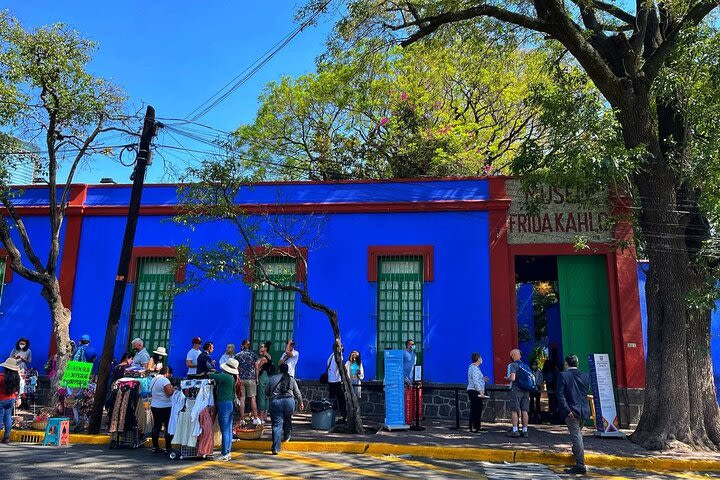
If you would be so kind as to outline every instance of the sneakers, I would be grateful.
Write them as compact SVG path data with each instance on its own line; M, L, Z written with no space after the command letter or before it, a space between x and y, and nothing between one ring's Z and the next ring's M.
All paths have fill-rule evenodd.
M522 434L518 431L510 431L507 436L513 438L519 438L521 435Z
M271 454L274 455L278 455L278 452L273 450L272 452L271 450Z
M8 436L7 438L3 438L2 441L3 444L8 444L10 443L10 439Z
M221 455L217 457L216 456L216 461L222 461L226 462L231 460L231 454L227 454L225 455Z
M564 471L566 474L575 475L583 475L587 473L587 469L585 467L581 467L576 465L576 466L569 468Z
M521 437L526 438L528 438L528 432L526 431L521 431L520 434L521 432Z

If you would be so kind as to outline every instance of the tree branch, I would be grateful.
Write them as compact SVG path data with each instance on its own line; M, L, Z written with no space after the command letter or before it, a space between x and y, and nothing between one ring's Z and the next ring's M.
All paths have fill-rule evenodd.
M680 33L686 28L696 26L706 18L718 5L718 0L711 0L701 2L693 6L688 12L675 26L670 32L666 34L665 39L646 59L642 69L647 77L651 81L656 77L667 57L677 43Z
M23 248L28 259L36 269L38 273L44 273L45 269L42 264L39 258L34 251L26 228L22 219L17 213L10 199L4 194L0 195L0 200L15 224L23 246ZM8 232L4 236L0 230L0 237L3 241L3 243L12 242L11 238L9 234L9 229L4 219L0 220L1 228Z
M0 241L2 242L6 249L12 270L14 271L27 280L42 284L46 277L40 272L29 269L22 264L22 258L20 252L16 246L10 234L10 230L4 219L0 219Z
M413 26L417 26L418 30L400 43L404 48L433 33L443 25L462 21L483 16L494 18L498 20L510 23L539 32L547 32L548 25L545 21L534 18L491 5L482 4L467 9L454 12L447 12L432 16L418 19L412 22L403 22L403 25L398 26L394 29L400 29Z
M636 21L636 17L614 4L601 1L597 0L593 0L592 3L593 7L597 9L605 12L609 14L622 21L631 25L635 25ZM573 0L573 3L579 4L578 0Z

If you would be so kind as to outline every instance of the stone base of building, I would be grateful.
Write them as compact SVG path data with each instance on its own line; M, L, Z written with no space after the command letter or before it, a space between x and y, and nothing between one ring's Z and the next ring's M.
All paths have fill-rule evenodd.
M469 403L465 384L443 384L423 383L423 416L429 418L440 418L452 420L456 418L456 411L459 411L461 425L465 425L469 417ZM509 392L507 387L499 386L488 386L486 393L489 397L484 400L483 421L489 422L500 420L509 419L510 415L507 406ZM376 381L369 381L362 384L361 409L362 415L381 417L385 416L385 396L382 382ZM299 386L304 398L310 401L327 398L328 386L317 381L299 380Z
M638 388L617 388L616 393L619 422L621 428L628 428L637 424L641 416L644 402L644 389Z
M466 426L469 415L469 402L466 392L466 384L443 384L423 383L423 416L429 418L440 418L450 420L456 419L456 401L459 408L459 417L461 426ZM619 421L622 429L638 423L642 411L642 406L644 398L644 389L617 388L616 392ZM511 416L508 406L509 398L509 390L507 386L489 385L486 390L486 394L490 397L485 399L482 419L486 422L492 422L509 421ZM385 401L384 388L382 382L376 381L368 381L362 385L361 411L362 415L377 417L385 417ZM320 400L328 397L327 386L316 381L300 380L299 385L303 395L308 401Z

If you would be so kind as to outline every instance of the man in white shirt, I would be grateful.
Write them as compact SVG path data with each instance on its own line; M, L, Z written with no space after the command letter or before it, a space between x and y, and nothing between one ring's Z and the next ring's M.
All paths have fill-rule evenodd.
M279 361L278 365L283 364L283 363L288 365L288 372L291 377L295 378L296 374L296 367L298 362L299 356L299 352L294 349L294 339L288 339L286 346L286 351L282 355Z
M188 375L192 375L196 374L197 370L197 360L201 352L200 349L202 342L201 337L195 337L192 341L192 348L188 352L186 356L186 365L188 368Z

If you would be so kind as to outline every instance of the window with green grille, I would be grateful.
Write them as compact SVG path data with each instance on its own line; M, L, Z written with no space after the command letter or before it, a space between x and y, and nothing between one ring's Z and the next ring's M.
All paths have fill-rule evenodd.
M169 335L170 331L173 306L171 291L175 284L175 267L174 259L166 257L138 258L134 308L132 313L131 334L130 339L137 338L142 338L149 352L160 346L168 348Z
M383 352L387 349L404 349L406 339L413 339L416 345L417 363L422 364L423 316L423 272L422 257L417 256L401 256L399 257L382 257L378 259L378 280L377 284L378 292L377 310L378 322L378 364L379 378L383 373Z
M261 342L269 341L272 343L270 353L275 365L285 349L286 341L293 336L296 292L282 291L269 285L263 284L254 287L253 300L251 339L254 348L258 347ZM279 256L277 257L269 257L263 260L264 269L273 280L286 284L291 284L295 282L296 266L296 260L292 258Z

